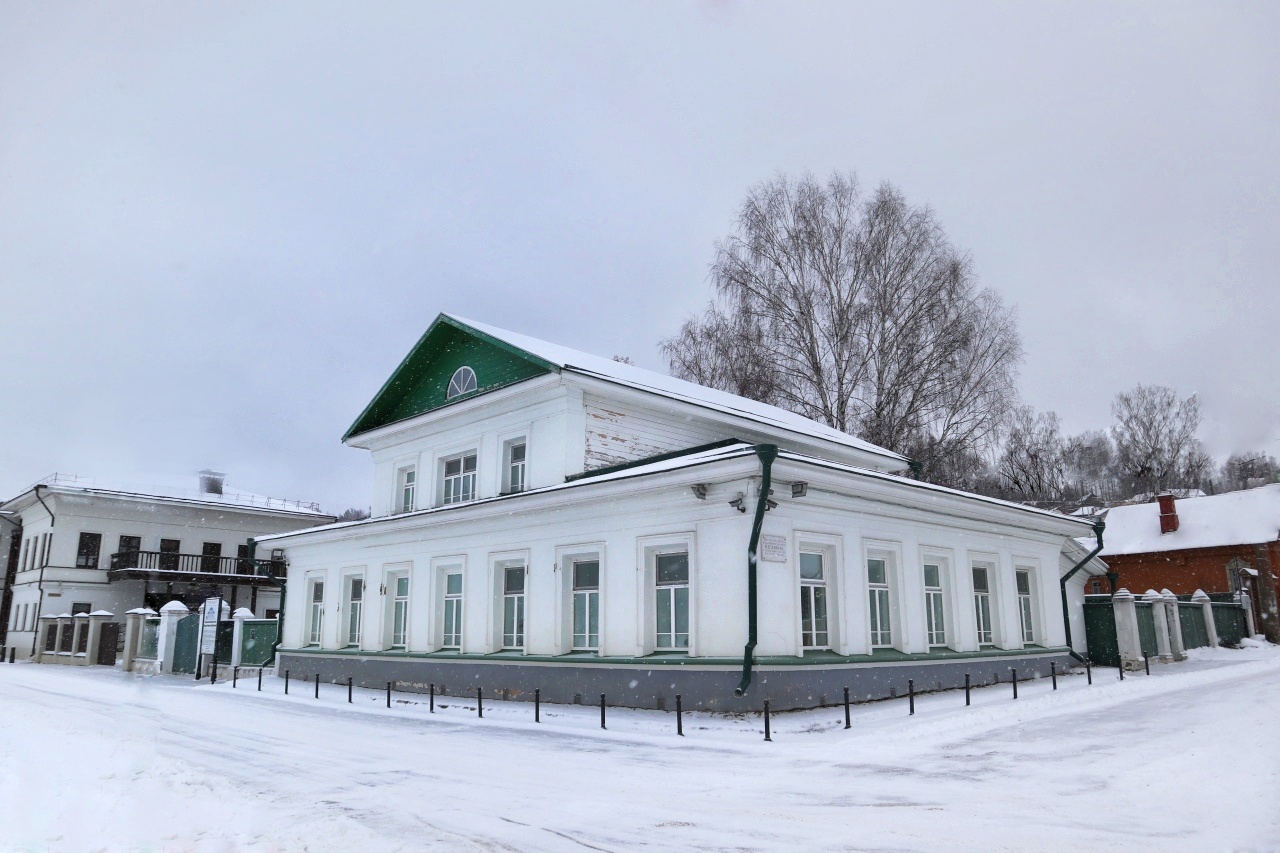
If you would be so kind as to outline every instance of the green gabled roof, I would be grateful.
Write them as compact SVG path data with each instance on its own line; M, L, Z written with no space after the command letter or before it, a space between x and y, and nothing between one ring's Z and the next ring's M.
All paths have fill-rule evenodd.
M539 376L560 371L559 366L441 313L434 321L344 435L344 441L354 436L507 386ZM455 372L464 365L472 368L476 374L478 387L475 391L446 400L448 385Z

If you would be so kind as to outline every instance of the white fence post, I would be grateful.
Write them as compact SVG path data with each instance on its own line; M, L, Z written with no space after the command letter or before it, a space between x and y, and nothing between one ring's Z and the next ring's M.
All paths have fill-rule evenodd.
M178 622L189 614L189 609L181 601L173 600L160 607L160 623L157 639L157 659L162 673L172 674L175 645Z
M1211 599L1202 589L1197 589L1192 596L1192 602L1200 605L1205 623L1210 648L1218 648L1220 643L1215 624Z
M242 640L246 620L255 618L253 612L246 608L238 608L232 616L234 626L233 635L232 666L241 666Z
M1165 612L1165 603L1163 595L1150 588L1143 596L1143 600L1151 605L1157 643L1157 656L1160 661L1166 663L1171 662L1173 658L1170 645L1169 626L1168 618Z
M1121 588L1111 597L1116 627L1117 641L1121 667L1132 671L1141 667L1142 656L1140 639L1136 615L1135 598L1127 589Z
M1181 629L1181 623L1180 606L1177 596L1167 589L1163 589L1161 593L1166 606L1166 612L1169 618L1169 623L1168 627L1170 639L1171 653L1175 661L1182 661L1187 659L1185 644Z
M1247 628L1247 633L1249 637L1254 636L1257 632L1255 621L1252 608L1251 595L1246 591L1242 590L1236 594L1238 603L1244 608Z

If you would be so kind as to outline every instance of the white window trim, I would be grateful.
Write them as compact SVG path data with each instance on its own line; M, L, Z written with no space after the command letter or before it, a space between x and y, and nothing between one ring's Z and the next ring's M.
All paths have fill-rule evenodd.
M447 575L455 573L461 575L462 588L459 618L459 643L457 647L449 647L447 651L469 652L467 632L468 582L467 559L465 555L455 554L432 558L430 567L429 584L430 597L428 603L429 612L428 635L430 639L427 651L434 652L445 650L445 612L447 592Z
M971 622L976 651L986 647L1004 649L1008 647L1005 641L1003 612L1004 598L1001 579L1003 562L998 553L988 552L969 552L967 561L968 569L969 605L966 609ZM983 643L978 635L977 620L976 591L973 586L972 568L985 567L988 571L988 589L991 617L991 643Z
M586 560L597 560L600 565L599 605L600 609L600 642L596 654L601 657L606 655L606 558L606 547L604 542L590 542L556 547L555 551L556 597L554 616L558 627L556 634L556 654L566 654L573 651L573 611L572 607L573 591L573 580L572 571L573 563Z
M903 610L902 581L903 551L902 544L898 541L868 538L863 540L862 567L862 608L866 615L864 626L866 648L870 654L877 648L891 648L906 652L908 640ZM872 559L884 559L886 563L886 584L888 588L890 623L890 645L872 645L869 596L870 584L867 562Z
M482 494L480 475L482 459L478 442L471 442L454 451L437 454L434 463L434 505L440 507L472 502L481 498ZM445 469L446 463L464 458L473 455L476 459L476 469L473 473L474 481L472 497L469 501L456 501L449 504L444 503L445 491Z
M385 650L410 651L415 637L413 626L416 609L414 603L416 585L411 562L399 562L384 564L382 571L382 580L380 594L383 600L380 609L383 615L380 631L381 639L380 647ZM396 578L406 577L409 583L404 644L398 648L394 643L396 588Z
M326 648L325 630L329 621L325 616L325 610L328 602L329 582L326 571L318 571L304 574L305 608L303 616L303 629L301 638L303 647ZM319 632L314 632L314 585L318 582L324 584L320 605L321 623ZM312 641L313 634L318 637L317 641Z
M392 511L392 515L416 511L421 505L422 484L421 469L416 459L405 459L396 463L394 467L394 475ZM405 509L403 503L405 474L410 471L414 471L414 492L412 505L411 509Z
M636 538L638 572L637 577L638 583L636 604L637 626L637 645L642 656L658 652L656 646L656 556L661 553L687 552L689 561L689 645L686 653L690 658L699 656L698 622L698 571L696 535L692 532L675 532L670 534L640 537Z
M842 617L843 613L842 583L844 576L843 553L843 538L838 535L804 531L794 531L792 552L793 566L791 573L793 603L792 610L795 622L794 641L795 655L802 658L804 653L801 603L800 552L821 552L824 556L824 574L827 591L828 649L841 654L848 654Z
M503 643L504 627L504 570L511 562L522 562L526 571L524 598L525 625L524 644L520 650L522 654L529 654L530 624L530 615L533 611L533 597L531 593L531 555L528 549L516 550L490 553L488 557L489 575L489 597L491 605L489 609L488 652L515 651L517 649L504 649Z
M513 493L510 475L511 464L510 459L511 448L516 445L523 444L525 448L525 458L523 464L524 479L522 491L528 491L530 487L529 479L530 465L530 442L528 437L529 431L520 431L500 436L498 440L500 469L498 479L498 492L504 494Z
M958 594L955 572L956 563L953 552L949 549L927 545L920 548L921 589L924 590L924 567L926 563L938 565L942 587L943 609L945 642L941 646L928 644L928 614L927 609L923 611L926 648L930 650L947 648L958 651L960 642L958 631L957 613L960 612L957 598Z
M1028 644L1044 647L1048 645L1046 638L1046 622L1044 617L1042 587L1040 577L1041 573L1040 562L1037 558L1018 554L1014 554L1012 559L1014 571L1014 595L1018 602L1018 638L1024 646ZM1020 595L1017 590L1016 577L1018 571L1027 571L1029 586L1033 637L1029 642L1023 638Z
M350 648L363 649L366 644L369 588L364 567L349 567L342 570L340 577L339 624L338 648ZM360 578L363 584L360 611L359 635L356 644L350 643L350 612L351 608L350 589L351 581L355 578Z

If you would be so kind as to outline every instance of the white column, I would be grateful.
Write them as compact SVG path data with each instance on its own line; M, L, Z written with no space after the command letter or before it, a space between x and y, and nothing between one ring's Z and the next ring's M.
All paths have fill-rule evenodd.
M157 655L162 673L172 673L177 627L179 621L189 615L189 610L181 601L173 600L164 605L160 610L160 623L158 631L158 644Z
M1152 611L1157 643L1157 656L1159 661L1167 663L1172 661L1172 656L1169 633L1168 620L1165 611L1164 597L1154 590L1148 590L1143 596L1143 601L1150 604Z
M1136 615L1135 597L1125 588L1120 588L1112 598L1113 611L1115 619L1118 648L1122 668L1133 671L1140 667L1142 659L1141 644Z
M230 663L233 667L240 666L241 662L242 641L245 621L255 618L253 612L246 608L239 608L232 614L233 628L233 638L232 657Z
M1217 648L1220 644L1215 624L1211 599L1203 590L1197 589L1192 596L1192 602L1201 605L1210 647Z
M1165 603L1172 657L1176 661L1182 661L1187 659L1185 644L1181 629L1180 606L1177 596L1166 588L1160 592Z
M99 654L101 635L101 626L114 617L113 613L100 609L89 614L89 621L88 630L90 631L87 652L87 664L96 666Z
M75 665L85 665L88 661L87 648L85 654L77 654L75 650L79 647L82 633L89 629L89 613L76 613L72 620L73 627L72 636L72 644L69 650L72 655L70 662ZM88 637L84 634L87 646Z

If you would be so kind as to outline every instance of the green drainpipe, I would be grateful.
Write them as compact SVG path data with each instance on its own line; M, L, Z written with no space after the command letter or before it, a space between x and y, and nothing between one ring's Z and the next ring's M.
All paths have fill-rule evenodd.
M1084 658L1073 650L1072 643L1066 585L1069 580L1103 549L1103 534L1105 527L1105 522L1099 519L1093 525L1097 546L1061 578L1061 595L1066 643L1070 656L1084 664Z
M741 682L735 690L735 696L743 696L752 680L752 667L754 650L757 643L757 598L757 552L764 516L769 498L771 482L771 467L778 454L778 446L770 444L759 444L754 448L761 462L762 475L751 535L748 547L748 603L749 637L745 647Z
M283 620L285 613L286 589L285 582L274 574L272 563L268 561L264 561L266 569L266 577L280 589L280 604L277 617L277 637L272 647L273 661L274 661L282 640ZM252 537L247 539L248 553L248 558L257 567L261 562L256 560L256 542Z

